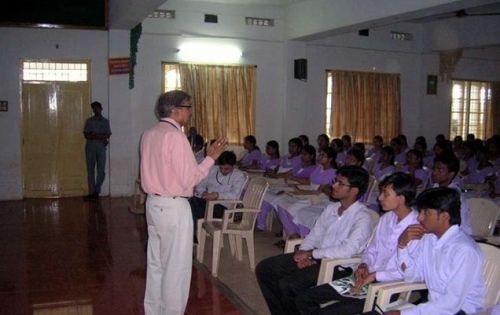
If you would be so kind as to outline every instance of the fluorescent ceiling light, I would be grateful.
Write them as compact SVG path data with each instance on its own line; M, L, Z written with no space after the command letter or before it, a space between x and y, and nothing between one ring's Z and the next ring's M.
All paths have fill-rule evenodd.
M241 58L242 54L241 50L236 47L232 45L222 44L191 43L187 43L182 45L179 49L179 56L182 61L207 62L214 63L230 63L237 62Z

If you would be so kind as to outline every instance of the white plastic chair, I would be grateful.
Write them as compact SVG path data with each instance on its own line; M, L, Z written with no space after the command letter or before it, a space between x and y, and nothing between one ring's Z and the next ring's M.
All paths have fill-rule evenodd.
M500 214L500 207L494 203L491 199L481 198L472 198L467 200L470 211L472 230L473 235L477 237L487 237L492 236L498 219Z
M201 225L198 231L199 236L198 240L199 242L197 250L197 260L203 263L204 247L207 234L213 237L212 265L211 272L215 278L218 272L220 252L223 242L223 235L227 234L229 239L231 254L241 261L242 259L242 239L245 238L247 247L251 270L255 270L254 243L254 231L256 219L262 203L264 195L270 185L261 177L256 177L251 179L245 191L244 197L242 201L237 201L244 207L232 210L228 209L224 211L224 216L222 220L204 220L200 219ZM241 220L235 221L235 213L241 213Z
M485 310L494 305L498 304L500 301L500 250L494 246L487 244L480 243L479 245L484 254L483 276L486 284L486 296L484 308ZM403 284L395 284L381 288L378 293L377 302L378 306L385 311L388 307L400 309L406 308L413 305L407 301L412 291L426 289L425 283L405 283ZM395 302L390 303L391 296L398 293L401 294L399 299Z

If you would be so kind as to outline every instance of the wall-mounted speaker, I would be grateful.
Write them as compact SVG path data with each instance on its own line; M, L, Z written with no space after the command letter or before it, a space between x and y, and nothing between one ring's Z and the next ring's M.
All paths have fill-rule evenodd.
M297 79L305 81L307 81L307 59L297 59L295 60L294 61L294 78Z

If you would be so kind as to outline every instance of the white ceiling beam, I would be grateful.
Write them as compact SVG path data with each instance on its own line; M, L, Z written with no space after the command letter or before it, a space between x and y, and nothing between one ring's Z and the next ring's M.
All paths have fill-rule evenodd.
M167 1L164 0L109 0L109 29L131 29L141 22L151 13Z

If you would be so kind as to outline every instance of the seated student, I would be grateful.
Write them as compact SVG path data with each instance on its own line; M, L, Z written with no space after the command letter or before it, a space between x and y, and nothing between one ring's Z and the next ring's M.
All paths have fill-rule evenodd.
M404 150L403 144L400 138L396 137L391 140L390 145L393 148L395 157L394 161L397 166L401 166L401 167L406 164L406 153Z
M192 146L196 161L199 164L203 161L205 157L204 144L204 140L202 136L198 134L197 134L193 136L193 142Z
M330 141L328 135L324 134L319 134L317 138L318 150L323 149L329 147Z
M420 151L423 157L423 165L430 169L432 169L434 160L435 157L433 152L431 151L427 151L427 142L424 136L418 136L415 141L413 148L414 149Z
M320 151L319 158L319 162L309 179L310 191L320 191L330 195L331 193L331 186L336 177L335 160L335 153L332 148L328 147ZM292 238L301 235L299 228L295 222L294 218L298 211L303 208L311 205L311 201L308 199L299 198L288 195L282 195L282 198L276 200L275 203L278 217L283 226L283 228L287 235Z
M342 139L336 138L332 140L330 146L333 148L336 153L336 163L337 167L345 166L346 154L344 151Z
M239 162L238 160L238 166L243 169L248 168L258 168L258 165L261 160L262 155L259 148L256 144L256 139L253 135L249 135L244 138L244 147L247 151L243 157Z
M402 151L406 152L404 153L408 152L409 148L407 139L406 135L402 134L400 134L396 137L399 139L400 139L402 146Z
M458 314L472 314L482 310L485 299L485 284L482 276L483 264L483 254L477 243L460 229L460 194L454 189L441 187L428 190L419 195L416 201L416 205L420 212L419 217L420 224L409 226L403 234L399 237L397 259L398 267L403 274L405 281L412 282L424 281L428 288L429 296L429 301L401 311L393 311L385 312L386 315L429 314L449 315ZM411 252L408 251L408 241L420 239L415 250Z
M469 169L469 173L463 180L464 184L480 184L485 183L487 178L494 175L495 172L493 164L488 160L488 149L485 147L480 147L476 152L476 162L475 169Z
M395 157L393 148L389 146L386 146L382 148L380 156L379 161L373 169L373 174L378 182L380 182L387 176L395 172L394 159Z
M384 144L383 142L383 138L379 135L377 135L373 137L372 144L372 148L368 150L365 156L367 157L365 158L370 158L374 160L375 160L375 164L378 160L380 155L380 152Z
M299 135L298 137L301 141L302 143L302 147L303 147L310 144L309 141L309 139L307 135L301 134L303 135Z
M206 202L211 200L224 199L239 199L245 182L246 178L243 172L234 168L236 161L236 155L231 151L225 151L219 157L215 166L210 169L208 176L197 185L194 190L194 196L189 199L191 207L194 223L194 234L196 235L197 220L205 217ZM223 215L223 211L227 208L222 205L218 204L214 208L214 218L221 218Z
M293 170L287 174L286 179L296 181L302 184L309 184L309 178L314 170L316 169L316 150L312 145L307 145L303 147L301 156L302 164L300 168L296 170Z
M281 161L280 158L279 146L278 142L272 140L266 143L266 155L262 155L262 157L260 163L259 162L261 171L262 170L269 171L276 171L279 166Z
M291 138L288 143L288 150L289 154L283 157L280 164L280 168L293 170L294 171L298 170L302 164L302 158L301 154L302 148L302 141L298 138Z
M433 187L447 187L452 188L458 191L461 197L461 204L460 208L461 212L461 222L460 226L464 232L470 235L472 234L472 230L470 218L470 212L469 208L465 199L461 193L461 188L458 182L454 181L457 176L459 169L459 162L457 158L453 155L449 154L443 154L443 155L436 157L433 168L431 177L433 183Z
M365 157L364 153L361 150L354 148L350 150L349 150L346 155L346 160L345 165L348 166L358 166L363 167L366 169L364 166L365 162Z
M402 276L395 263L395 257L399 236L410 225L417 224L418 212L411 209L410 205L415 197L416 191L412 178L407 174L399 172L386 177L381 183L379 200L382 208L386 213L379 220L374 237L363 254L361 263L355 273L356 283L355 290L367 284L377 281L383 282L401 280ZM339 293L328 283L303 291L296 299L296 304L300 314L335 314L344 315L357 314L363 310L364 299L345 297ZM320 304L334 300L338 302L320 310Z
M463 144L462 149L462 162L466 165L465 170L460 174L464 175L468 175L471 171L476 169L477 167L476 150L473 143L471 142L467 142Z
M341 139L342 140L344 153L346 153L350 150L352 149L352 139L350 135L345 134L345 135L342 136Z
M421 152L417 150L413 149L407 152L407 165L404 166L401 171L410 174L414 180L415 186L419 187L420 186L425 187L430 177L430 172L423 169L423 157Z
M371 211L356 200L367 190L369 174L365 170L359 167L343 167L338 171L337 180L333 186L332 196L339 201L329 205L318 219L310 234L305 239L297 252L289 254L283 254L262 260L256 267L256 276L261 290L269 308L271 314L296 314L297 312L294 301L297 294L315 284L319 273L320 259L325 258L346 258L359 253L364 249L372 231L371 222ZM348 276L349 271L343 275L336 273L336 277Z

